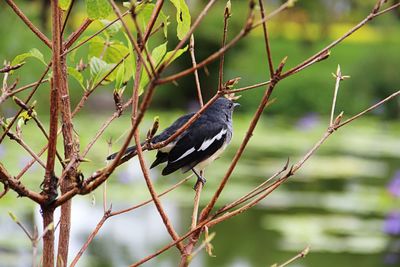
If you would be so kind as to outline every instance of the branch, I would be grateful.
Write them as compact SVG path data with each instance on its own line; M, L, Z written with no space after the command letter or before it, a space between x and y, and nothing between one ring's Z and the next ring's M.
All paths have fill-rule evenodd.
M43 73L41 77L37 83L34 88L30 93L26 100L23 102L27 104L31 99L44 79L52 64L50 62L47 66L46 70ZM0 138L0 142L1 144L8 132L16 121L23 110L22 107L13 118L4 131Z
M117 211L111 212L111 208L104 213L103 216L89 236L88 238L79 251L73 260L70 266L70 267L74 267L95 237L100 229L103 225L105 221L114 216L115 216L129 212L148 204L154 201L153 200L152 198L149 199L126 209L119 210ZM190 179L193 175L194 174L192 174L187 177L169 188L158 195L158 197L161 197L172 191Z
M43 196L38 193L37 193L26 188L22 183L11 176L0 162L0 182L6 187L8 187L15 191L20 197L27 197L39 204L42 204L45 200Z
M15 4L13 0L6 0L7 3L20 18L31 30L36 36L40 39L50 48L52 48L52 45L50 41L34 24L30 21L19 7Z
M146 184L151 195L154 203L164 223L164 224L172 238L175 241L179 239L179 236L175 231L169 219L164 210L155 190L150 178L149 172L144 159L143 152L141 148L140 143L138 131L136 131L134 135L136 145L137 145L138 156L140 164L146 183ZM182 254L184 249L182 244L181 243L177 243L177 247L181 252Z

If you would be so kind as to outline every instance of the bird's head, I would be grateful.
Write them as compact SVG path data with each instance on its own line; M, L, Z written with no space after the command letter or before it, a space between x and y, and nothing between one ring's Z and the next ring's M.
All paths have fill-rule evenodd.
M240 106L240 104L238 103L236 103L229 99L224 97L220 97L210 106L210 110L214 110L216 112L221 112L225 113L228 117L232 117L232 113L235 107Z

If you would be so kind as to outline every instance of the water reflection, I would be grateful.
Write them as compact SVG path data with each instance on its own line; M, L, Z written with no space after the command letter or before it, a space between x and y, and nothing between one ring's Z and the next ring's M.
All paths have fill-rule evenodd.
M377 267L382 266L398 266L400 257L400 216L399 212L400 190L399 154L400 142L398 135L399 126L394 124L381 127L374 121L367 121L346 132L340 131L333 136L298 174L262 202L256 208L211 229L216 235L213 241L215 258L201 251L193 261L193 267L212 266L242 267L253 266L268 266L276 262L282 263L310 245L311 251L307 257L297 262L297 266L322 266L326 267L351 266ZM318 118L311 114L307 120L294 126L275 121L260 125L249 146L220 201L221 205L244 194L282 166L289 155L293 161L300 158L314 143L326 128ZM126 266L152 253L171 241L153 203L129 213L109 219L81 259L78 266ZM27 225L40 224L40 212L26 201L16 201L13 193L0 200L0 250L1 266L30 266L31 246L21 230L6 215L9 208ZM137 161L132 160L117 172L108 182L108 203L112 202L113 210L125 208L149 198ZM70 261L78 251L103 214L101 189L95 193L96 202L92 205L92 196L80 196L74 199L73 206ZM178 233L185 233L189 227L194 193L192 189L193 181L189 182L161 200ZM202 205L206 203L223 174L246 129L238 118L236 127L235 138L226 154L207 171L208 182L202 196ZM179 256L175 248L143 266L176 266ZM151 171L158 193L179 180L180 174L161 177L157 169ZM89 157L100 163L104 164L103 153L95 153ZM149 162L153 157L153 152L146 152ZM0 156L3 151L12 151L0 146ZM306 130L299 131L300 126ZM245 122L249 118L241 118Z

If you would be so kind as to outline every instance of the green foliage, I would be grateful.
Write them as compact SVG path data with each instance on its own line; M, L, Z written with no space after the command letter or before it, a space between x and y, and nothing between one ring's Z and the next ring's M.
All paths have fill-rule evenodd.
M83 75L77 70L75 68L71 67L67 67L67 71L69 75L75 79L84 90L85 90L84 81Z
M150 20L151 16L152 13L155 7L155 4L147 3L145 4L141 4L134 10L137 14L137 20L141 31L144 32ZM165 15L166 14L162 11L161 10L158 19L157 17L156 24L161 24L162 22L164 35L165 39L167 37L169 21L169 17Z
M115 65L114 64L110 64L103 60L94 56L92 58L91 56L89 63L90 71L90 75L92 79L92 84L95 85L102 80ZM108 76L104 82L105 83L108 81L114 80Z
M176 9L176 20L178 25L177 26L177 35L180 40L186 35L190 28L191 24L191 18L189 10L185 0L169 0L172 2Z
M67 10L69 7L71 3L71 0L59 0L59 7L63 10Z
M45 62L43 54L36 48L33 48L28 52L18 55L12 60L11 65L16 65L21 63L24 62L25 59L30 58L35 58L37 59L45 65L47 66L47 63Z
M89 19L94 19L92 20L99 19L103 19L108 17L112 12L112 8L108 1L109 0L85 0L86 5L86 9L88 16Z

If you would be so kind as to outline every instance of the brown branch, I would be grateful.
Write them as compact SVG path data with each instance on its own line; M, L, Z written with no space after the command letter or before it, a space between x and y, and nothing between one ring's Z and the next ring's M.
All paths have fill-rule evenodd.
M274 75L274 68L271 51L269 38L269 34L267 28L267 22L266 18L265 13L263 2L262 0L259 0L259 2L261 17L263 21L262 26L263 26L264 42L266 47L268 62L268 64L270 76L271 80Z
M183 47L183 46L188 40L193 33L195 29L199 26L200 23L206 15L211 7L215 4L216 0L210 0L197 17L195 21L189 30L179 43L176 46L173 51L174 51L168 59L167 58L165 62L161 67L160 65L160 70L162 70L167 66L168 66L171 61L175 56L179 49Z
M64 43L65 50L71 47L73 43L77 42L76 41L90 25L93 21L92 19L86 18L78 28L72 33L70 35L66 40ZM70 52L69 50L68 52ZM65 51L64 52L65 54Z
M111 212L111 209L107 210L103 215L103 216L89 236L88 238L79 251L73 260L70 266L71 267L75 266L97 234L100 229L103 225L107 219L111 218L111 217L126 213L134 210L150 203L154 201L153 200L152 198L149 199L126 209L119 210L117 211ZM194 174L192 174L187 177L169 188L158 195L158 197L161 197L172 191L190 179L193 175Z
M36 155L34 151L25 143L25 141L16 134L9 130L7 133L7 136L11 139L9 140L13 140L26 150L43 168L46 168L46 166L44 162L40 159L38 155ZM5 124L1 119L0 122L1 126L5 127Z
M60 99L59 103L61 112L62 130L65 160L70 161L77 157L79 149L79 143L75 140L74 133L74 129L72 120L70 96L69 91L67 77L67 71L66 56L62 56L60 60L61 67L60 71L61 77L60 86ZM60 227L59 234L57 261L57 267L63 267L68 262L69 240L70 236L71 218L71 207L72 205L71 200L64 203L61 207ZM64 176L59 181L61 193L65 193L71 189L77 181L77 164L72 164L70 168L66 171Z
M375 104L369 108L348 119L341 123L335 127L335 130L347 124L360 117L374 109L375 109L391 99L399 95L400 95L400 90L397 91L386 98Z
M179 239L179 236L175 231L169 219L162 206L160 199L159 199L152 183L148 169L146 165L140 143L138 131L135 131L134 137L137 148L138 157L144 178L145 178L146 184L151 195L154 203L162 219L164 224L172 238L175 241ZM183 246L181 243L177 243L177 247L183 254Z
M5 67L1 68L0 69L0 73L7 73L13 70L14 70L18 69L24 65L24 63L18 63L20 64L12 65L6 64Z
M375 12L374 10L364 19L352 28L339 38L328 45L317 53L312 56L296 66L282 74L282 78L288 77L289 76L307 67L316 62L318 62L318 58L322 57L324 54L329 53L329 50L345 39L351 35L359 29L368 22L381 15L400 6L400 3L397 3L388 8L383 11L385 12ZM378 3L380 1L379 0L376 2Z
M59 103L60 90L63 86L62 67L62 63L61 54L62 50L61 29L61 13L58 4L58 0L52 1L51 2L52 34L52 54L53 74L50 93L50 124L48 148L46 169L43 184L43 190L42 192L48 202L52 202L57 194L57 179L54 173L55 160L57 140ZM54 266L54 229L47 231L43 238L43 266ZM53 224L54 209L45 205L42 205L43 226L45 230L49 225Z
M140 265L150 260L171 248L177 243L187 238L197 232L198 232L205 226L209 227L241 213L258 203L278 187L297 171L310 157L329 136L337 129L342 126L346 125L346 123L340 124L340 116L335 119L334 127L329 127L322 137L305 156L284 175L267 188L263 195L260 196L256 199L241 208L230 213L225 213L223 217L213 218L206 218L199 223L196 228L181 236L180 239L165 246L161 249L137 262L131 265L132 267ZM367 109L355 116L350 122L357 118L359 118L359 114L364 114L369 111L376 108L385 103L392 98L400 94L400 91L395 93ZM215 216L221 213L218 211Z
M4 187L8 187L13 190L21 197L27 197L35 202L39 204L42 204L45 200L43 196L38 193L37 193L26 188L22 183L11 176L7 171L4 166L0 163L0 182L3 183Z
M31 114L34 112L33 107L30 107L17 97L14 97L13 99L15 103L19 106L24 110L28 112L29 116L33 117L32 118L35 122L39 129L43 134L47 140L48 142L49 138L49 137L44 127L44 126L37 116L38 115ZM63 160L58 152L59 151L56 151L56 155L60 163L64 168L65 166Z
M36 36L40 39L50 48L52 48L52 44L48 38L29 20L21 9L15 4L13 0L6 0L7 3L20 18L31 30Z
M12 91L9 95L9 97L13 96L18 93L33 87L39 84L45 83L49 81L49 79L43 79L43 80L28 84Z
M228 21L231 15L231 5L230 1L228 1L225 7L224 12L224 21L223 34L222 43L221 47L224 47L226 44L227 35L228 25ZM226 53L222 54L220 58L219 71L219 78L218 89L220 92L223 88L223 86L224 62L225 54Z
M115 3L114 0L108 0L108 1L111 5L112 6L115 13L120 20L130 41L132 44L136 52L137 57L139 57L141 61L142 63L143 61L143 66L147 73L149 77L155 76L155 70L151 60L149 60L149 64L151 68L151 70L149 70L147 64L144 63L146 62L144 59L141 53L142 50L138 44L135 40L130 30L125 23L122 18L122 15L118 7ZM147 53L146 52L147 57L150 58L152 57ZM145 52L147 51L146 49Z
M162 7L164 3L164 0L157 0L153 12L147 25L146 30L143 37L143 42L145 45L150 36L152 32L152 30L158 17Z
M204 105L203 100L200 82L197 68L194 72L196 88L197 90L197 94L200 106L202 107ZM190 39L189 50L192 62L193 67L197 67L195 66L197 65L194 51L195 44L194 39L194 35L192 34Z
M69 267L72 267L76 266L77 263L90 244L97 234L98 232L106 221L110 216L110 214L111 210L107 210L103 215L103 216L89 236L87 240L81 248L71 263Z
M43 73L41 77L37 83L34 88L30 93L24 103L28 104L28 103L31 99L44 79L52 64L50 62L47 66L46 70ZM6 135L13 125L17 120L23 109L21 108L13 118L4 131L0 138L0 142L1 144L3 140Z
M75 2L75 0L71 0L68 8L67 13L62 24L61 31L61 36L62 36L65 30L68 20L70 17L71 12Z
M111 26L116 22L120 20L120 18L116 18L108 24L101 29L99 30L89 37L75 46L71 48L68 47L70 47L82 33L85 29L85 24L90 23L88 22L84 22L77 31L74 36L71 35L67 40L65 44L65 47L70 49L68 49L62 53L62 57L63 56L75 50L89 41L104 31ZM129 12L130 11L126 11L120 16L122 17L126 16ZM87 24L86 29L88 25Z
M226 173L212 199L206 207L202 212L201 218L203 219L208 216L208 215L215 204L226 184L228 180L245 149L261 116L262 113L269 100L273 90L277 83L271 83L268 88L265 92L263 97L252 119L248 129L244 138L232 161L231 165ZM278 81L282 70L285 63L285 58L280 64L277 71L273 74L277 81Z

